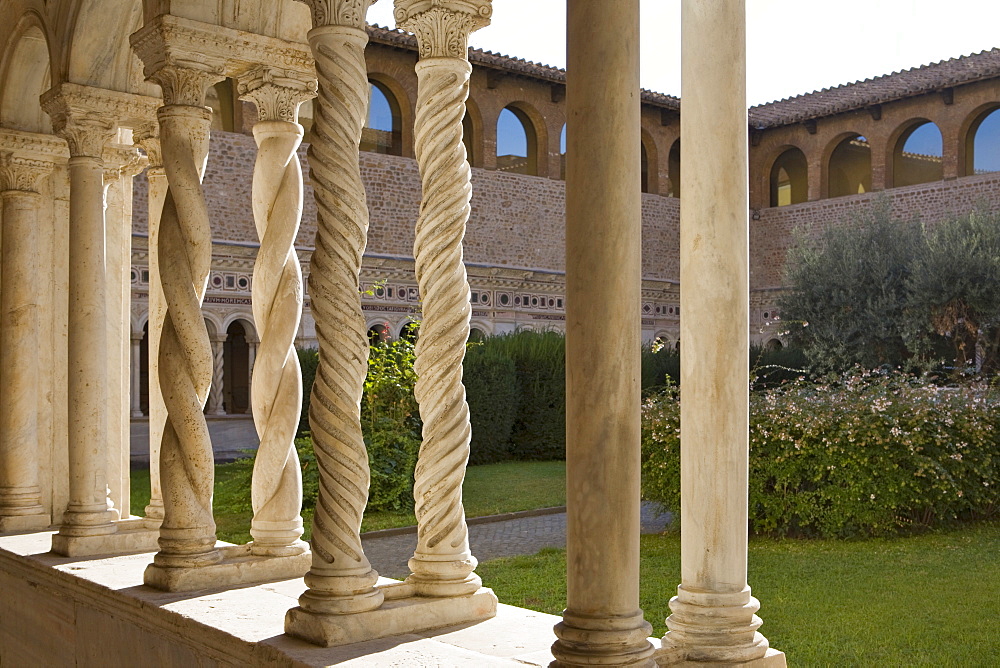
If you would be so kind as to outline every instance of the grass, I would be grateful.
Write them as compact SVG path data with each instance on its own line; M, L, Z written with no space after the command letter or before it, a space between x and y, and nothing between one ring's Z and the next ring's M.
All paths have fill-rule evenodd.
M808 666L845 665L850 666L993 666L1000 651L1000 636L995 626L1000 614L1000 523L994 521L945 532L893 539L856 541L751 540L749 554L750 584L762 604L763 632L772 646L786 652L789 665ZM486 585L494 589L502 602L559 615L565 604L565 551L550 549L533 556L502 559L481 564L477 570ZM670 613L667 604L679 583L680 541L676 534L642 536L640 603L657 637L666 632L664 620Z
M547 462L507 462L468 468L463 491L463 500L467 517L474 517L548 507L565 505L565 463L560 461ZM252 514L248 484L252 460L247 459L216 466L215 496L213 501L218 538L235 543L244 543L250 540L249 530ZM411 511L384 511L367 513L363 519L362 532L416 525L416 519ZM142 515L149 500L149 470L132 470L132 514ZM311 510L304 513L307 540L311 523Z

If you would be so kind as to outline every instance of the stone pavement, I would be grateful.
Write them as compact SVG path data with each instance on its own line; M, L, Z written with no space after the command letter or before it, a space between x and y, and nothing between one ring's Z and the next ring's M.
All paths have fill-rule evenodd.
M469 535L472 554L481 562L502 557L534 554L544 548L551 547L563 548L566 544L566 514L564 509L553 509L543 515L535 512L510 514L491 518L475 518L469 521ZM364 550L373 567L381 576L393 578L405 578L410 572L406 562L412 556L416 545L415 527L407 530L391 530L366 534L362 536ZM670 522L670 513L660 514L655 504L643 501L641 516L641 531L645 534L662 532Z

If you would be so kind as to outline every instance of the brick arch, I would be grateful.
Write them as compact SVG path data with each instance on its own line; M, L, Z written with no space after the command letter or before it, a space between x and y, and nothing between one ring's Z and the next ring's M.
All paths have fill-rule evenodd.
M484 154L485 150L483 138L484 136L482 115L478 103L470 96L466 103L466 115L463 121L463 138L466 144L467 152L467 158L471 166L480 168L484 166Z
M770 200L772 172L779 159L791 150L797 150L802 154L805 159L807 172L806 175L806 188L808 193L808 180L809 158L807 151L801 146L792 142L786 142L771 149L760 163L762 168L757 176L760 187L760 191L767 199L768 204L770 207Z
M497 111L497 116L494 120L494 125L499 121L499 117L504 109L509 109L516 115L524 127L527 135L529 174L539 176L547 176L548 158L548 134L546 120L535 107L524 101L513 101L507 103Z
M640 128L640 132L642 147L645 151L646 157L646 172L644 182L643 193L659 194L659 171L660 163L658 146L652 134L645 128Z
M960 126L958 137L958 160L959 176L974 176L974 164L973 143L980 124L988 115L1000 108L1000 101L990 101L977 106L966 115Z
M885 182L886 189L896 187L932 181L943 180L944 133L939 125L925 116L914 116L898 124L888 136L885 146L885 163L886 167ZM927 178L915 181L907 178L900 178L900 159L898 154L902 151L902 146L914 130L929 123L933 124L942 137L942 161L938 166L938 174L933 178Z
M380 89L385 94L394 115L398 115L399 123L398 133L399 141L398 150L394 154L405 156L413 155L413 139L414 107L405 87L393 76L379 71L368 71L367 76L370 83L377 84ZM394 135L396 130L394 126Z
M830 179L831 175L831 160L836 149L847 139L859 136L865 136L861 133L856 131L842 131L832 136L824 146L821 156L821 197L826 198L831 197ZM871 177L871 161L869 156L869 182Z

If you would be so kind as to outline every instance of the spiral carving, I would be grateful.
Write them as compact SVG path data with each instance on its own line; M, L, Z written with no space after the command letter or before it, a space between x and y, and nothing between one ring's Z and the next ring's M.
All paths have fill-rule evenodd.
M212 340L213 358L213 377L210 389L210 396L208 404L209 411L214 414L223 414L224 372L224 339L218 338Z
M308 35L315 58L319 85L309 157L311 176L317 207L317 233L310 266L309 289L319 348L319 362L311 395L309 419L320 479L312 536L313 566L305 581L310 588L300 600L303 606L335 613L331 605L320 605L316 600L370 593L377 577L363 551L359 533L370 480L369 465L360 422L360 405L369 351L359 292L359 273L367 237L368 213L359 166L359 142L366 117L369 88L364 57L367 33L353 28L332 26L313 29ZM371 598L366 607L378 607L381 596Z
M471 173L462 139L462 121L468 94L471 66L466 59L438 59L417 63L419 87L415 123L415 147L422 178L423 198L417 225L414 250L417 279L423 303L423 318L416 348L415 370L417 375L415 393L423 422L423 437L415 477L416 514L418 521L418 546L411 564L415 581L432 580L478 586L478 578L470 575L477 565L470 552L461 491L470 450L471 426L462 377L465 348L469 333L471 312L470 291L463 259L462 243L471 208Z
M214 459L207 425L203 411L213 378L213 352L201 310L212 258L209 216L201 185L208 149L210 112L201 106L170 105L159 108L162 152L168 187L160 223L158 250L161 281L166 307L159 348L160 384L167 413L160 449L161 476L164 498L164 515L160 538L160 551L153 560L156 564L169 567L197 566L219 561L212 510Z
M251 529L254 553L279 554L302 553L306 545L298 540L302 533L301 506L302 499L300 466L294 444L302 397L301 371L294 344L302 312L302 277L294 243L299 227L302 209L302 174L296 151L302 139L302 127L296 123L281 121L260 121L252 130L259 146L253 181L253 211L261 244L254 267L253 304L254 317L260 336L252 379L253 414L260 440L252 481L252 502L254 513Z

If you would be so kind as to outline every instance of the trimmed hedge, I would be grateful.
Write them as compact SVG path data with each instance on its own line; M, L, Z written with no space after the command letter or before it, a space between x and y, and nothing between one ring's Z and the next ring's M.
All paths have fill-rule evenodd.
M511 437L519 409L520 385L514 361L494 346L478 344L469 346L464 363L464 381L473 429L469 464L475 465L494 463L511 459Z
M833 380L814 384L801 380L751 396L750 458L750 530L769 535L834 537L891 535L918 528L934 527L960 520L991 516L1000 506L1000 398L983 383L944 388L901 374L853 372ZM673 509L679 508L680 463L678 390L670 388L646 401L643 410L643 489L645 497Z

